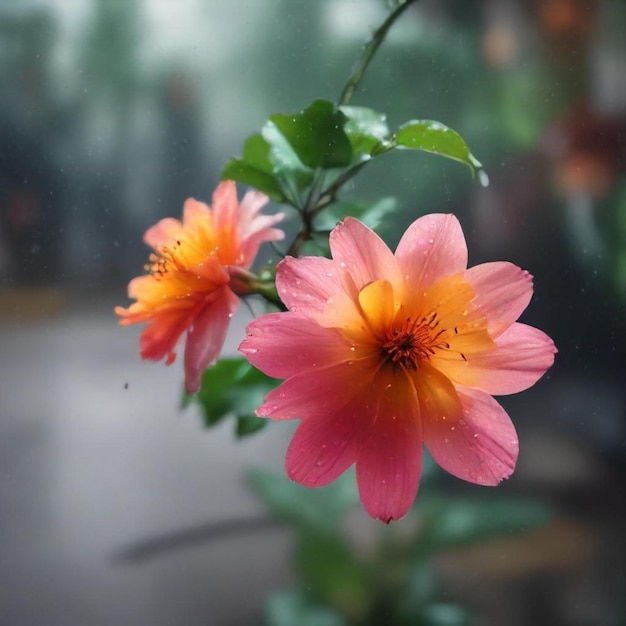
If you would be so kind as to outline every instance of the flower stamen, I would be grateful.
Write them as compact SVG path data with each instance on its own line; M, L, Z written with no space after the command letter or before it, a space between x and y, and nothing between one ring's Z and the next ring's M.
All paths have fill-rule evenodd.
M432 312L416 320L408 317L401 326L395 326L387 332L380 346L384 362L391 363L394 369L403 368L414 370L418 369L420 361L426 360L435 354L437 350L449 349L450 345L441 339L448 329L439 329L439 321L437 317L437 312Z
M168 272L176 270L181 272L186 268L177 257L177 252L181 245L181 240L176 240L174 246L161 246L154 252L149 255L149 263L144 266L147 271L158 280L163 278Z

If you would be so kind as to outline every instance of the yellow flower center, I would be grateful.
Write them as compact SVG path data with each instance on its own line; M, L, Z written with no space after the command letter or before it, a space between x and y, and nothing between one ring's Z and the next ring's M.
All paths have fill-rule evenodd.
M370 355L376 354L381 364L390 367L397 375L401 370L412 371L424 369L426 363L451 374L459 368L465 366L469 355L491 349L495 345L487 332L486 320L479 310L471 310L470 303L474 296L473 290L461 273L441 279L424 291L409 288L395 291L389 281L379 280L366 285L358 294L358 308L361 318L351 320L342 330L345 335L358 345L364 346Z

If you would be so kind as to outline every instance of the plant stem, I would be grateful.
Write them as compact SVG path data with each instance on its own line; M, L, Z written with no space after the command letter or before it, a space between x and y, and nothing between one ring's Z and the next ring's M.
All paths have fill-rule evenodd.
M326 189L322 190L323 178L319 172L307 199L306 204L300 212L302 227L286 253L291 256L298 256L304 243L310 239L314 231L313 226L313 218L320 211L336 201L338 191L343 185L360 171L367 161L363 161L347 171ZM383 42L390 28L406 9L417 0L398 0L397 6L392 10L383 23L374 33L372 37L364 46L361 56L344 88L337 106L347 105L358 88L358 87L370 62Z
M384 39L388 31L399 16L413 3L418 0L400 0L399 4L389 15L385 21L374 33L372 37L365 45L361 56L342 92L338 105L340 106L348 104L358 87L368 66Z

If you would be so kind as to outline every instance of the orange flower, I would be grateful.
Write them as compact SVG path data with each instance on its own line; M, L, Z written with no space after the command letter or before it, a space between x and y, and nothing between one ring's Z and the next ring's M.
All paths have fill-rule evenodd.
M194 199L188 199L184 205L182 222L173 218L164 218L144 234L144 242L154 249L146 268L151 273L131 280L128 287L128 296L137 300L129 308L115 307L115 313L121 317L120 325L149 322L140 339L141 358L159 361L165 357L168 366L176 359L176 347L183 332L187 331L184 359L186 388L191 393L198 391L204 370L217 359L223 345L230 320L239 304L239 295L250 293L244 280L262 242L283 239L283 231L271 227L284 218L283 213L270 216L259 214L260 209L267 203L267 196L251 190L239 204L234 181L223 181L213 194L213 209Z

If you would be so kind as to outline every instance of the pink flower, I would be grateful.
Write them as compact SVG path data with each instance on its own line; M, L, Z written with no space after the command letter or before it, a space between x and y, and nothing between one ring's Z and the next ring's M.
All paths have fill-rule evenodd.
M246 294L245 278L262 242L283 239L283 231L270 227L284 218L282 214L267 216L258 213L268 200L265 195L254 191L247 193L239 204L234 181L224 181L214 190L213 207L189 198L184 205L182 222L172 218L163 219L145 233L144 241L154 249L147 267L150 273L132 280L128 287L128 296L137 300L129 308L116 307L114 312L121 317L120 325L149 322L140 339L141 358L159 361L165 357L167 366L175 360L175 350L182 334L187 333L184 358L186 387L189 392L197 392L203 372L218 357L224 342L229 323L239 303L238 295Z
M354 464L362 504L371 516L387 522L403 517L416 497L421 471L423 443L438 463L451 474L474 483L493 486L513 473L518 453L518 438L509 417L491 395L516 393L533 385L552 364L556 350L551 339L539 330L516 322L532 296L532 276L507 262L486 263L467 270L467 248L459 222L453 215L428 215L415 221L403 236L394 255L374 232L351 217L336 227L329 237L333 259L313 257L284 259L277 268L277 289L289 312L265 315L249 325L240 349L251 363L270 376L287 379L268 395L257 413L278 420L302 418L286 455L286 467L289 477L309 487L325 486Z

